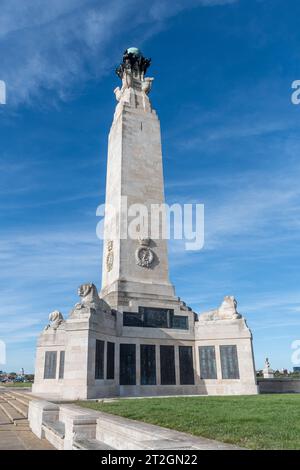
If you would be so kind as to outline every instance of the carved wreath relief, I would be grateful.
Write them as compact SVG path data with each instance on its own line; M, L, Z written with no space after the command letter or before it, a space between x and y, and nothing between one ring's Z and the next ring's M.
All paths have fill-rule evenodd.
M141 246L137 248L135 255L136 257L136 261L137 265L142 266L140 267L150 268L153 262L154 258L154 254L152 250L151 250L149 246L150 242L150 239L143 239L139 241Z
M111 239L107 244L107 249L108 251L106 259L106 267L108 272L110 272L113 266L114 257L113 248L113 242Z

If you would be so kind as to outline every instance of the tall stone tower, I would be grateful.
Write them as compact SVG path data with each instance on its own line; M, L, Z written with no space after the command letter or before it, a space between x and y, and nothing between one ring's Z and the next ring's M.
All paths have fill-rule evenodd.
M93 283L84 284L77 290L81 300L71 310L66 320L60 311L56 310L49 315L49 323L40 334L37 346L34 394L43 396L50 394L58 399L79 399L109 396L192 394L257 394L251 334L245 320L237 310L237 303L233 296L226 296L219 308L198 315L176 296L169 279L167 245L164 235L165 217L163 210L150 218L151 208L164 204L164 193L160 125L148 97L153 79L144 76L150 63L137 48L128 48L117 71L123 85L115 89L117 104L109 136L108 151L106 201L102 287L100 294ZM136 212L140 215L136 224L135 219Z
M152 107L149 98L153 78L146 78L145 74L150 64L150 59L146 59L137 48L130 48L125 51L121 65L117 69L117 74L122 81L122 86L114 90L118 102L109 136L106 188L106 207L105 223L101 297L116 308L121 304L127 305L137 295L148 299L153 296L167 300L174 299L174 290L169 280L167 246L163 233L165 225L165 215L163 211L164 192L160 124L156 112ZM134 208L137 204L142 205L149 217L136 224L135 237L130 236L127 229L131 219L128 210L133 211L131 215L134 219ZM160 217L155 219L160 237L151 239L151 208L154 204L161 207Z

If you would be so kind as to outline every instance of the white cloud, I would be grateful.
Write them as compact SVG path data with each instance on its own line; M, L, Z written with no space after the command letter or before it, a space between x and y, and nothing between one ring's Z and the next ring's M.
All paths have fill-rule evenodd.
M77 225L73 225L68 230L60 229L57 227L52 228L52 231L37 231L30 234L26 233L3 233L0 239L0 260L1 264L0 279L10 281L13 289L18 281L24 286L27 282L35 286L35 283L51 279L55 282L80 274L80 269L85 271L96 264L99 264L100 252L98 257L94 255L100 248L100 241L96 238L96 233L89 230L79 229ZM74 273L74 267L77 267L77 273Z
M299 240L300 192L298 181L299 168L295 166L292 174L290 168L273 170L272 178L269 171L246 171L222 177L219 174L215 177L198 176L172 182L167 185L170 191L174 191L176 195L169 199L169 203L174 202L173 197L181 203L192 202L204 203L205 209L205 238L204 249L236 248L247 247L247 251L256 248L257 256L261 256L263 251L264 256L268 256L269 252L265 247L287 240ZM190 261L187 257L179 257L186 252L183 241L173 241L170 246L171 250L176 254L176 263L181 264ZM190 198L178 196L178 189L187 187L188 185ZM207 194L203 200L204 188L214 188L218 197Z
M244 138L263 136L266 135L279 132L289 128L289 122L278 120L262 120L257 116L250 116L244 121L240 119L226 124L215 125L217 126L208 130L204 129L201 135L187 139L181 142L181 146L185 149L192 149L199 148L199 146L208 145L209 143L222 142L230 140L240 140Z
M248 248L254 243L258 248L258 242L267 241L268 243L271 241L275 242L286 237L292 238L300 235L294 221L297 212L299 216L299 206L300 192L294 181L294 187L288 188L283 185L263 187L256 187L244 191L239 188L234 194L222 203L212 207L210 212L207 216L206 225L207 229L206 234L206 247L213 247L217 244L221 244L228 243L228 237L246 236L246 240L240 238L240 242L246 242ZM292 210L293 206L296 210L294 214ZM280 233L280 228L286 229ZM236 237L233 243L237 244ZM296 232L291 229L297 229Z

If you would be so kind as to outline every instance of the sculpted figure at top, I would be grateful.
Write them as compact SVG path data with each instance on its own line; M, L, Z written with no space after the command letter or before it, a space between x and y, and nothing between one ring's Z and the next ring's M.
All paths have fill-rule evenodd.
M116 68L116 73L122 81L122 88L117 87L114 91L117 101L121 101L121 99L127 99L126 91L131 88L134 87L134 83L140 82L139 87L140 91L148 95L150 92L154 78L150 77L145 78L145 74L149 66L150 66L151 60L144 57L139 49L135 47L130 47L124 51L122 63Z

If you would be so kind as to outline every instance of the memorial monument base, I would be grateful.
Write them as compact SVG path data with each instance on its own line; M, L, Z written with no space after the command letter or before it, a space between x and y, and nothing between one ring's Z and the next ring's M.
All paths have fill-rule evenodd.
M244 319L237 314L234 299L227 297L220 308L199 316L178 300L166 308L166 303L149 304L145 307L110 310L107 303L99 301L97 306L93 301L93 296L90 292L72 311L68 320L58 319L44 330L38 341L35 380L32 392L37 395L52 395L61 400L71 400L106 397L130 396L189 395L217 395L256 394L257 390L254 366L251 334ZM95 287L91 285L91 291L96 291ZM224 311L228 317L224 319Z

